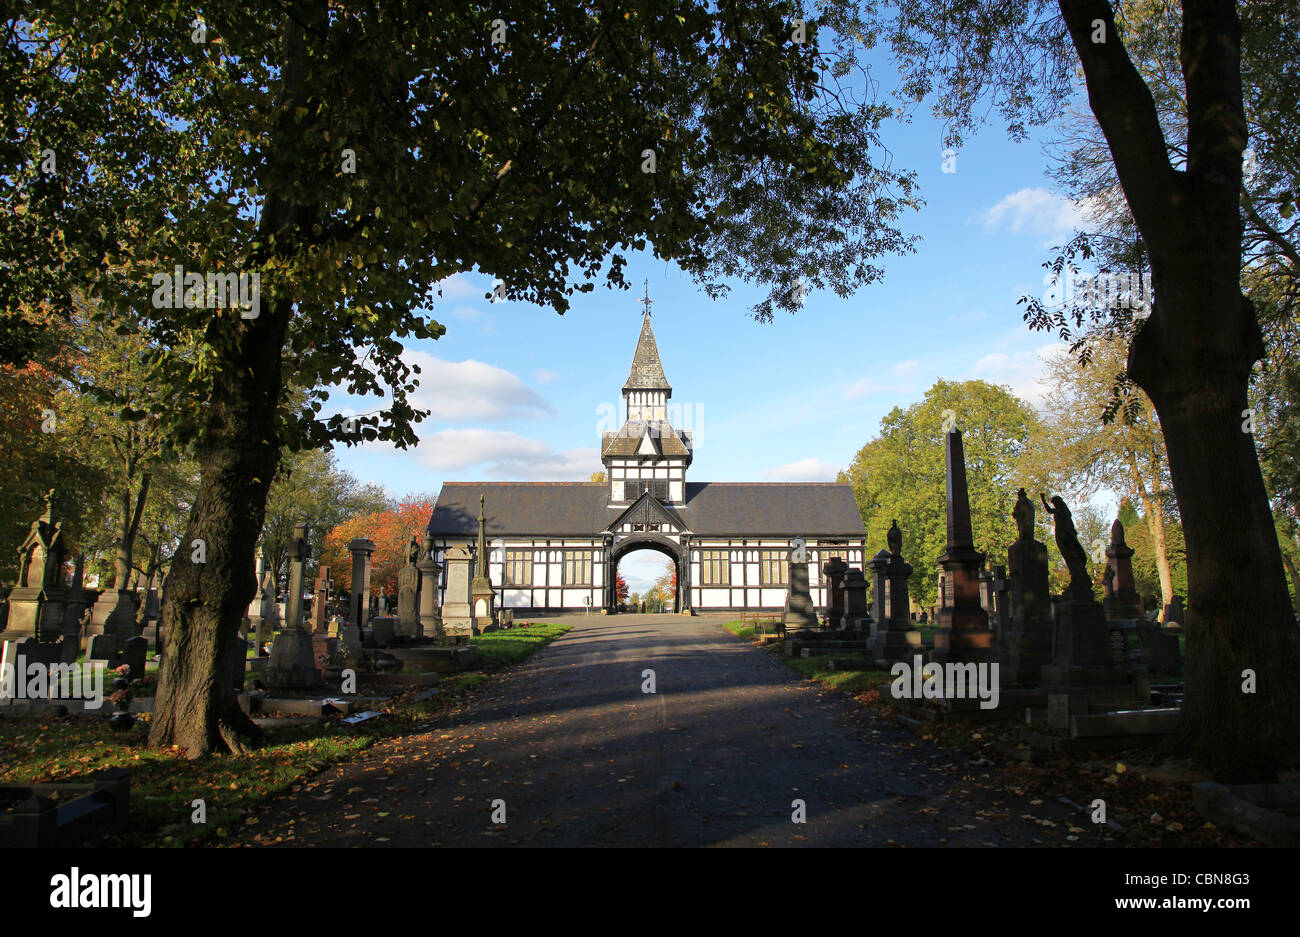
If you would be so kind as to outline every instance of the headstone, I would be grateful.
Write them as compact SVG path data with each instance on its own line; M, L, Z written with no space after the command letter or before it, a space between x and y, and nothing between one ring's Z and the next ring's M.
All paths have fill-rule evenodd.
M878 623L871 645L871 656L877 660L889 661L910 660L923 645L921 637L911 619L908 580L914 569L901 557L902 535L895 519L886 538L890 548L885 574L885 619Z
M886 607L886 587L890 555L887 550L882 550L866 563L872 575L872 633L884 626L888 618Z
M370 620L371 642L377 647L387 647L392 644L397 631L398 620L390 616L376 616Z
M145 637L157 652L160 646L158 639L158 628L161 615L159 594L157 588L151 587L146 590L141 616L141 635Z
M369 589L371 557L375 549L374 541L365 538L355 538L349 544L352 561L349 622L358 629L365 628L369 607L366 601Z
M415 637L420 634L420 626L417 602L419 589L419 571L415 563L416 551L408 550L408 563L398 571L398 608L397 615L398 625L397 630L400 635Z
M295 524L291 552L289 590L285 626L275 638L268 664L258 673L263 686L274 689L302 688L320 684L322 679L313 654L311 636L302 628L302 599L304 583L304 566L310 555L306 524Z
M86 660L100 660L111 661L116 660L121 650L121 640L115 635L107 634L91 635L86 655Z
M978 572L984 561L984 554L974 550L962 433L954 429L946 434L946 476L947 550L938 560L945 573L947 594L938 613L933 658L935 662L989 662L995 656L992 647L993 634L988 625L988 615L980 604Z
M28 534L17 550L20 559L18 580L8 597L8 617L3 636L8 640L20 640L30 637L46 642L62 641L64 633L64 617L67 594L64 578L65 547L62 535L62 523L53 519L53 493L51 489L46 495L44 512L31 526Z
M844 613L844 599L841 589L842 584L849 567L847 563L840 557L833 557L822 566L822 572L826 578L827 596L828 603L826 617L828 627L837 629L845 626L843 621Z
M808 563L804 561L796 561L793 556L801 554L802 548L791 551L787 592L783 616L783 622L787 635L795 636L799 633L817 628L818 621L810 593Z
M145 674L145 670L148 647L148 641L142 636L134 636L124 640L120 663L130 667L129 679L141 679Z
M1063 595L1053 597L1054 634L1052 660L1041 668L1042 685L1052 692L1085 693L1090 703L1129 705L1143 697L1145 692L1132 667L1114 665L1104 608L1095 598L1086 567L1087 555L1079 541L1070 510L1062 498L1055 496L1049 506L1044 495L1042 503L1055 522L1055 536L1058 547L1070 570L1071 580Z
M1164 625L1167 627L1182 627L1184 623L1184 615L1183 598L1179 595L1175 594L1169 604L1165 606L1164 615Z
M1019 532L1019 539L1008 548L1008 618L1005 630L999 629L997 641L1000 678L1007 685L1029 688L1039 686L1042 667L1052 660L1053 625L1049 578L1048 552L1045 544L1035 539L1035 506L1021 487L1013 513Z
M327 566L320 566L318 572L318 576L314 583L315 595L312 611L312 625L311 632L316 633L323 633L325 629L326 615L326 607L329 595L331 583L329 574L331 569Z
M848 568L844 574L840 591L843 625L844 629L865 633L871 620L868 610L866 595L868 584L862 570L855 568Z
M1126 545L1123 524L1117 519L1112 523L1110 544L1107 550L1107 592L1103 605L1107 618L1113 620L1136 619L1143 616L1144 607L1136 590L1132 567L1133 549Z
M476 631L473 607L470 600L471 567L474 557L473 553L466 544L459 544L447 550L444 556L447 568L447 582L442 612L442 624L445 635L450 638L460 638L472 636Z
M420 632L424 637L439 640L445 638L438 610L438 581L441 567L434 558L433 540L427 533L423 540L420 559L417 563L419 575L419 624Z
M998 642L1000 637L1008 631L1010 614L1009 583L1007 575L1007 567L1002 565L996 565L993 570L991 583L992 601L992 608L990 612L990 622L995 634L995 646Z

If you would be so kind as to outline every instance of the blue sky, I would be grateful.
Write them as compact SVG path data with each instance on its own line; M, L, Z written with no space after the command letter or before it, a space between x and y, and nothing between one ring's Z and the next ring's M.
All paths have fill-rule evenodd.
M584 480L599 468L598 435L619 399L640 329L642 280L648 278L653 307L652 322L673 396L690 413L697 446L688 479L697 481L830 480L877 431L880 419L893 407L918 401L935 380L982 378L1036 401L1042 356L1061 347L1051 334L1029 332L1016 301L1023 293L1044 293L1042 263L1080 222L1075 206L1051 193L1043 145L1053 134L1048 127L1021 144L1010 143L1000 125L991 124L957 153L953 173L942 172L941 127L922 109L910 124L892 123L883 132L895 165L917 169L925 207L900 219L905 232L922 236L915 254L882 257L886 277L847 300L813 291L798 315L778 313L774 324L760 325L746 315L758 291L737 283L727 301L712 302L677 268L644 254L631 257L626 276L636 289L578 294L565 316L529 304L487 301L491 278L464 274L443 283L443 296L429 312L448 329L441 340L409 343L406 355L424 370L415 406L434 411L417 429L420 445L403 453L385 444L336 448L339 465L362 480L381 483L393 495L436 491L444 480ZM340 409L372 410L374 400L338 398Z

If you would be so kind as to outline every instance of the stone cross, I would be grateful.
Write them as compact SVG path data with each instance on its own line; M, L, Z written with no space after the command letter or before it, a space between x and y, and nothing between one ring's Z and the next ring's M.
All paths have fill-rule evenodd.
M313 605L313 632L320 632L324 630L326 620L325 616L326 608L331 587L330 570L329 566L319 566L318 576L314 583L315 597Z

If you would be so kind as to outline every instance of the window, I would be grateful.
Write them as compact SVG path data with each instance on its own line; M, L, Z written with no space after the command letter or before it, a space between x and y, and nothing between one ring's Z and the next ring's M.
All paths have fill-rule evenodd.
M788 575L787 555L780 551L762 551L760 555L760 585L782 586L787 585Z
M667 480L654 480L644 479L642 480L629 480L624 482L624 500L633 501L640 497L647 490L651 492L652 496L661 501L667 501L669 494L668 484Z
M531 586L533 581L532 570L532 550L507 550L505 557L505 586L526 587Z
M704 550L700 552L701 586L724 586L729 584L729 555L727 550Z
M584 586L592 585L593 580L593 563L590 553L565 552L563 578L563 584L567 586L579 585Z

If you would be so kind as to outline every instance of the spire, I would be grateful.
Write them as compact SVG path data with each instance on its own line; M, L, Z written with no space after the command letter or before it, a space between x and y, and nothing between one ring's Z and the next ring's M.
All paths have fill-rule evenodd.
M485 530L484 495L480 493L480 511L478 519L478 533L476 563L477 576L485 576L487 567Z
M643 316L642 326L630 372L623 389L625 393L630 390L661 390L670 392L671 388L664 373L651 324L648 305ZM649 302L647 289L647 299L642 302Z

